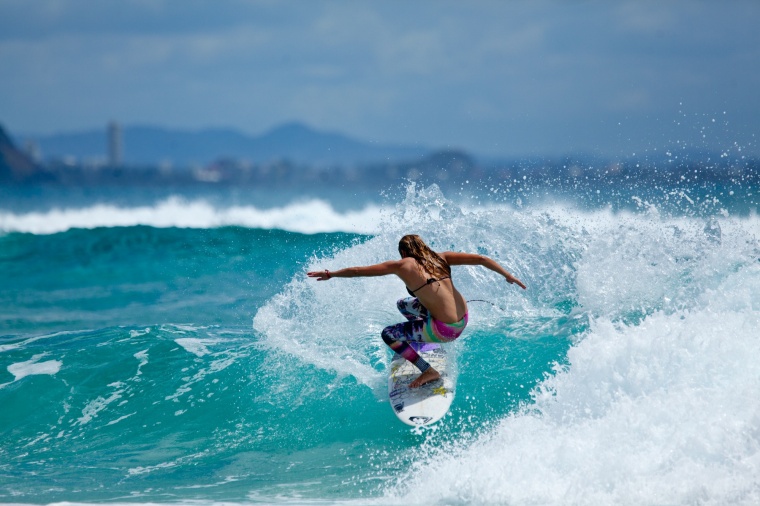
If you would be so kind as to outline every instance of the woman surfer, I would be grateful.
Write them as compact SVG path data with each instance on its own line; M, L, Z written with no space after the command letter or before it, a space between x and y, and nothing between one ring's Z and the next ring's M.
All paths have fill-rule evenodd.
M415 388L440 378L440 374L425 361L408 342L451 342L460 336L468 321L468 311L466 301L454 286L451 277L451 265L481 265L504 276L507 282L526 288L524 284L492 259L482 255L447 251L439 254L429 248L418 235L406 235L400 240L398 248L401 258L369 266L349 267L334 271L329 270L308 272L308 276L323 281L336 277L360 277L396 275L404 282L411 297L400 299L397 303L398 309L409 321L386 327L381 334L383 340L390 348L420 369L422 374L408 385Z

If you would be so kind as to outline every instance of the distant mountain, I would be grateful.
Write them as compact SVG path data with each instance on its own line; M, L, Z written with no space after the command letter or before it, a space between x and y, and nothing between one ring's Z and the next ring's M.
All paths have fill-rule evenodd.
M31 180L40 177L37 166L26 154L16 148L14 144L1 125L0 127L0 182L19 182Z
M378 144L361 141L339 133L319 131L299 123L289 123L278 127L259 136L249 136L230 129L208 129L197 131L187 131L145 126L123 126L123 156L125 165L153 165L167 161L178 166L197 164L204 165L221 158L245 159L254 162L262 162L285 159L298 163L321 164L344 164L373 162L385 160L403 160L423 156L429 152L427 148L389 144ZM107 151L107 135L105 124L103 129L50 135L22 135L17 137L35 142L46 159L74 157L80 160L105 160Z

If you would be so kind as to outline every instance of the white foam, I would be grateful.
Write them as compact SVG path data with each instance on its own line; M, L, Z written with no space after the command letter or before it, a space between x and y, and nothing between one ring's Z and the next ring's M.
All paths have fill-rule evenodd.
M760 366L760 269L759 224L757 217L720 219L721 235L706 232L705 221L698 218L672 218L653 214L633 215L545 208L543 212L554 222L552 229L573 259L567 272L580 306L575 311L591 318L591 328L568 352L568 363L534 389L532 402L471 442L416 449L414 467L386 492L390 503L432 504L760 504ZM534 257L553 243L535 242ZM538 288L550 292L550 283Z
M106 424L107 426L114 425L132 416L137 413L130 413L130 414L122 416L116 419L111 421Z
M100 396L88 402L82 411L82 416L76 420L75 425L85 425L89 423L94 419L98 417L99 413L106 409L110 404L119 399L121 399L125 391L125 384L121 382L115 382L107 385L115 390L107 397Z
M151 328L147 327L143 330L130 330L129 334L130 338L134 338L142 336L151 333Z
M179 338L174 340L178 344L187 351L199 357L202 357L209 354L210 352L207 347L208 345L212 345L219 341L211 339L189 338Z
M484 298L506 307L513 316L557 316L553 306L572 298L577 307L572 311L594 322L589 331L570 349L567 368L560 368L534 391L534 401L470 443L415 449L414 467L387 491L389 503L498 504L612 504L757 503L760 497L760 372L760 268L760 221L755 215L744 219L722 215L717 235L715 223L701 218L663 216L650 206L644 213L587 212L553 205L517 211L506 206L459 208L431 189L413 190L395 212L384 219L376 237L323 258L315 258L304 270L320 270L375 263L396 257L397 238L406 233L419 233L437 250L479 251L495 258L527 282L527 292L514 290L484 268L456 267L456 285L470 298ZM387 353L378 335L383 326L400 320L393 304L404 288L394 277L314 281L300 274L255 314L254 325L263 346L310 366L353 377L372 388L383 383ZM472 329L497 322L503 315L487 314L472 319Z
M0 353L14 350L23 348L28 345L35 342L41 340L74 334L77 332L69 331L63 331L61 332L57 332L47 335L37 336L25 339L21 341L15 343L0 345Z
M192 377L183 377L183 384L179 386L173 394L164 398L170 401L179 402L180 398L192 391L194 385L202 382L207 376L219 373L237 362L238 359L247 356L247 351L231 349L227 348L221 351L213 353L207 347L224 341L220 339L179 338L174 341L188 352L198 357L195 362L202 362L198 359L209 356L209 358L203 360L204 366L198 369ZM178 410L174 416L179 416L185 412L184 410ZM217 382L214 379L212 383Z
M149 360L148 349L136 353L133 355L139 362L136 374L136 377L142 374L141 370L143 366L147 365Z
M252 206L239 206L217 207L204 200L188 200L178 197L170 197L151 206L123 207L107 204L99 204L79 209L54 209L43 212L16 213L9 211L0 211L0 231L11 232L25 232L37 234L49 234L61 232L74 228L120 227L144 225L162 228L171 227L206 229L227 226L240 226L252 228L277 229L308 234L322 232L347 232L371 234L377 230L383 211L381 207L371 204L358 211L337 212L328 202L317 199L291 203L282 207L263 209Z
M139 466L128 469L128 476L134 476L153 472L158 470L162 470L176 467L198 459L204 456L204 451L199 453L191 454L182 456L170 462L164 462L156 465L148 466Z
M712 314L707 311L688 315L654 315L637 327L618 327L607 321L599 322L592 333L570 352L570 368L542 384L531 410L511 416L471 446L451 448L419 463L415 474L390 495L402 492L403 503L601 504L756 504L760 497L760 412L756 401L760 396L760 367L757 362L760 344L751 329L760 328L758 314L735 313Z
M34 375L54 375L58 373L62 365L62 362L58 360L52 360L41 362L38 360L45 355L43 354L39 355L35 355L31 360L12 364L7 367L7 370L14 375L14 381L17 381L27 376Z
M386 499L393 504L754 504L760 502L760 390L760 242L760 219L720 217L720 234L703 218L662 216L653 208L644 213L589 212L550 206L519 211L506 207L460 209L436 194L415 192L385 221L376 237L325 258L314 259L305 270L333 269L379 262L397 256L396 243L403 233L420 233L436 249L477 251L496 258L526 282L528 292L514 290L485 269L456 267L456 283L468 298L484 298L505 306L514 316L557 316L553 306L572 297L577 306L572 312L593 321L590 330L569 350L568 364L536 387L532 402L471 442L415 448L412 469L388 489ZM388 355L377 336L384 325L399 321L394 305L404 286L394 277L314 281L301 274L256 313L253 324L264 346L311 366L354 378L375 388L386 376L378 366ZM498 322L498 313L472 318L472 328Z

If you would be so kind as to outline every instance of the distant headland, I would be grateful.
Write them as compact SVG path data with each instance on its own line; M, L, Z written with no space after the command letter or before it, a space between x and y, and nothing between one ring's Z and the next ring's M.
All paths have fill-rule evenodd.
M153 127L125 127L112 121L101 130L40 136L21 135L17 143L0 124L0 185L115 186L244 186L264 188L311 188L326 187L356 191L377 191L405 181L435 183L444 188L460 188L468 184L551 186L569 192L582 188L618 188L636 185L672 188L684 183L710 182L715 185L757 185L760 161L726 153L660 149L635 158L616 160L580 155L562 157L503 160L486 160L461 150L385 144L362 141L338 133L319 131L298 123L285 124L257 137L251 137L232 130L218 129L182 131Z

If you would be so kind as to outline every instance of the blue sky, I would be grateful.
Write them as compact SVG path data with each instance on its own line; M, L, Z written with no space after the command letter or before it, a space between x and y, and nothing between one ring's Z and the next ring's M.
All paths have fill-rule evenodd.
M338 131L364 140L466 149L482 155L513 156L588 153L623 156L676 146L760 155L760 5L759 1L446 1L344 1L48 0L4 0L0 1L0 123L13 133L52 133L104 127L108 121L186 129L225 127L256 135L285 122L300 121L320 130Z

